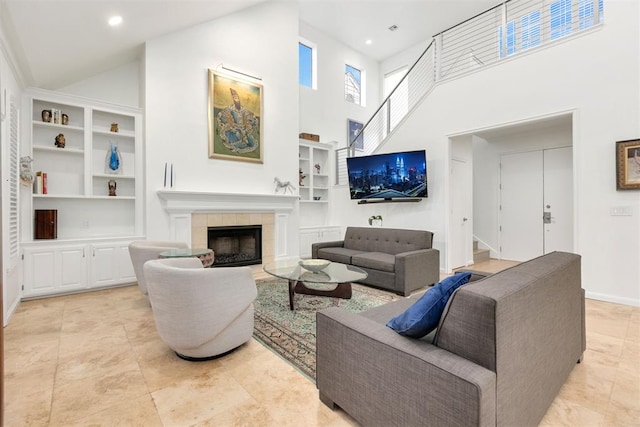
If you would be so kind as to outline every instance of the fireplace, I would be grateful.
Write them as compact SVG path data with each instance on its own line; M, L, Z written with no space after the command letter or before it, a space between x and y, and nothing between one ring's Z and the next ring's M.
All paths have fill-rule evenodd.
M214 251L215 257L213 267L242 266L258 264L262 263L262 225L241 225L239 226L230 226L208 227L207 232L208 247Z

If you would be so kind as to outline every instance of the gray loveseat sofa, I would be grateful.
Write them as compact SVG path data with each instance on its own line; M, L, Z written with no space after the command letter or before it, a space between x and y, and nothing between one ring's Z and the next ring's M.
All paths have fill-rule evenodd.
M430 231L383 228L347 227L344 240L338 241L314 243L312 247L312 258L318 258L355 266L361 268L367 272L368 276L362 283L386 289L404 296L415 290L439 282L439 251L432 248L433 235Z
M336 307L317 312L317 384L321 400L330 407L337 405L365 426L537 426L585 350L584 293L581 287L581 264L579 255L554 252L460 287L452 295L442 315L436 332L422 339L407 338L384 326L388 320L401 313L415 301L415 297L398 300L356 315Z

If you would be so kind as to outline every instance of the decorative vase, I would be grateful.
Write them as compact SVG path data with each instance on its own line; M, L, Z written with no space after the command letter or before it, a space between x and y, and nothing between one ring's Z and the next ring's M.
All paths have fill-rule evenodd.
M110 143L110 148L107 153L105 160L105 173L110 174L122 174L122 157L117 144L113 143Z
M50 123L51 121L51 117L52 113L51 110L44 109L41 113L42 119L43 122Z

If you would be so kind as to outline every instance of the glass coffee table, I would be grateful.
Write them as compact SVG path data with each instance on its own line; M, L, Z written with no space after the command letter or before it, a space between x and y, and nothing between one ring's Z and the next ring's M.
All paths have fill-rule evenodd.
M199 258L205 268L210 267L214 264L215 257L214 253L212 249L204 248L182 248L180 249L174 249L165 251L160 253L158 258L190 258L192 257Z
M313 272L300 266L299 259L274 262L263 267L264 271L273 276L288 280L289 296L289 301L290 309L294 311L294 293L348 299L352 297L352 291L351 282L359 281L364 279L368 276L367 272L357 267L347 265L339 263L332 262L325 268L317 272ZM335 284L335 287L331 289L316 289L305 284Z

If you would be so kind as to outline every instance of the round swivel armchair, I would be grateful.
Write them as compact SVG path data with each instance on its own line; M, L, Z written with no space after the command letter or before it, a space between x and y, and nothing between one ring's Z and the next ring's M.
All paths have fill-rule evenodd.
M174 249L179 249L188 248L187 244L183 242L173 241L140 240L131 242L128 247L139 289L144 295L148 294L145 278L143 272L143 266L145 262L154 259L158 259L160 253L166 251Z
M257 288L249 267L203 268L201 261L196 258L168 258L149 261L144 265L144 273L157 330L162 340L181 358L192 361L207 360L225 355L249 340L253 335L254 315L253 302L257 295Z

